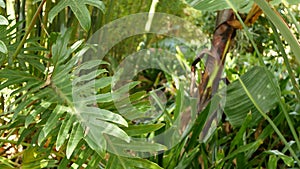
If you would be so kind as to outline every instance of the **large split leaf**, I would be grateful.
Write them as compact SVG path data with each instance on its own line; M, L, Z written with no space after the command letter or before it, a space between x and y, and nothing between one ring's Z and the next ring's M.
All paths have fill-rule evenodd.
M123 128L126 133L130 136L135 136L144 134L153 132L154 131L158 130L164 126L164 124L160 123L158 124L154 124L138 125L132 125L127 128Z
M83 28L84 30L88 31L91 25L91 20L89 11L86 5L90 5L99 8L103 13L105 8L103 2L99 0L63 0L53 7L49 13L49 17L48 18L50 22L52 22L55 16L59 14L58 13L67 7L70 7L74 14L78 20L80 24Z
M70 157L77 146L79 142L83 137L83 130L80 124L79 123L75 123L73 126L73 128L69 138L67 146L66 153L67 158L71 158Z
M131 157L133 152L134 153L147 152L147 153L151 152L155 153L159 151L162 151L167 150L167 147L163 145L158 143L154 143L150 141L148 143L146 139L144 140L130 140L130 142L126 142L118 138L109 137L109 139L107 136L108 147L108 151L110 151L110 152L120 156L124 156Z
M75 169L75 163L79 165L86 159L94 159L88 162L93 169L98 165L99 157L104 157L107 146L107 141L104 135L115 137L127 143L130 139L126 132L118 126L128 127L127 121L121 115L107 109L101 109L94 105L112 101L112 93L108 90L99 91L98 89L109 88L112 78L105 75L107 71L98 66L108 63L99 60L87 61L81 64L78 63L83 54L88 50L89 46L82 46L82 41L78 41L69 48L70 34L71 30L67 30L63 34L58 36L55 42L52 46L52 56L49 60L51 70L47 71L41 71L39 76L34 75L29 71L6 68L0 70L0 90L7 87L15 89L10 96L21 94L11 104L11 108L8 113L13 113L14 117L10 127L25 126L20 138L20 142L35 132L38 132L32 142L42 146L46 143L53 146L56 150L66 154L66 158L61 161L59 166L66 168L71 162ZM29 65L35 65L30 58L28 60ZM82 157L74 159L78 154L82 154ZM87 149L81 150L83 144ZM115 93L120 95L121 91ZM45 154L47 158L49 154Z
M82 138L84 139L90 147L100 155L102 155L106 147L106 141L103 135L104 134L110 135L121 139L122 140L129 141L129 136L117 125L128 126L127 122L120 115L104 109L93 106L96 102L101 103L100 98L104 96L111 98L111 93L107 93L95 94L95 88L98 87L102 88L110 84L112 78L96 78L104 75L103 74L107 71L104 69L98 69L98 66L106 63L100 60L95 60L87 61L79 65L76 70L73 70L81 55L70 56L72 52L76 50L81 42L76 43L70 48L66 45L70 37L70 31L68 31L60 38L58 38L56 43L52 47L53 55L52 59L55 66L51 79L51 84L50 86L62 101L61 104L67 104L69 109L65 111L68 114L62 122L57 140L56 148L58 149L64 145L62 144L66 141L65 137L69 136L67 146L66 152L68 159L75 152L76 146Z
M43 139L46 139L49 133L56 127L58 120L65 111L63 107L61 106L57 106L53 111L47 121L44 127L40 133L38 139L39 146L43 141L45 140Z
M247 95L239 81L236 81L228 86L227 90L225 110L225 114L227 115L228 119L233 126L240 126L243 122L249 112L251 112L253 119L251 125L255 124L261 117L258 111L252 102ZM268 78L269 71L265 71L262 67L255 67L240 77L242 81L245 85L248 90L265 113L272 109L278 101L276 95L275 90L279 90L279 87L275 88L275 89L271 87L271 82ZM277 82L273 78L273 82L278 86Z

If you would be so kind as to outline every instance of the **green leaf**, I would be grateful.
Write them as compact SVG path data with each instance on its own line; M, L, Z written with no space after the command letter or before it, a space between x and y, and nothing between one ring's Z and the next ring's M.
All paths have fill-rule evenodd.
M261 9L262 9L264 13L272 22L280 32L281 34L288 43L290 46L292 51L298 62L299 64L300 62L300 57L299 55L300 51L300 47L299 43L297 39L291 31L287 24L282 17L275 12L266 1L256 0L254 0Z
M278 156L279 157L284 161L284 163L290 167L294 164L294 162L293 158L283 154L284 153L277 151L279 150L267 150L269 151L265 151L265 153Z
M266 168L270 168L272 169L275 168L273 169L277 168L277 157L275 155L271 155L269 156L268 167Z
M56 106L56 107L51 114L42 130L41 131L38 138L38 144L41 145L41 144L47 137L50 132L55 128L57 123L58 123L58 120L60 117L65 111L63 107L61 106Z
M46 152L45 151L47 150L37 147L28 147L23 153L23 158L22 163L20 168L25 169L33 169L46 168L50 168L54 167L55 163L55 161L53 160L48 160Z
M95 96L95 99L98 101L96 102L102 103L109 102L113 101L112 96L112 94L110 93L107 93L103 94L99 94Z
M63 157L59 164L58 169L63 169L68 168L68 163L69 165L70 160L66 158L68 157L64 156L64 159Z
M85 4L97 7L99 9L104 13L105 13L105 6L103 2L99 0L85 0L85 2L84 0Z
M243 137L249 124L250 124L252 120L252 116L251 112L249 113L248 113L241 127L238 132L234 138L231 142L230 149L230 153L234 148L234 146L239 144L243 143Z
M74 14L85 31L88 31L90 28L91 24L91 20L89 11L87 7L86 8L86 4L94 6L98 8L104 12L104 5L102 1L96 0L84 0L86 1L78 0L65 0L61 1L50 10L48 18L49 22L52 22L55 16L66 7L70 7Z
M66 155L69 160L71 156L78 144L83 137L83 130L80 124L78 122L73 124L73 128L71 133L67 144Z
M179 163L175 168L175 169L179 169L188 168L188 167L192 162L198 153L199 152L199 148L196 148L191 151L187 153L186 151L183 156L183 157Z
M110 151L114 151L112 153L123 156L131 156L130 153L135 152L156 152L160 151L167 150L167 147L163 145L156 143L148 142L147 140L139 141L141 140L134 141L136 140L131 140L130 142L126 142L118 138L109 137L109 139L107 136L108 148Z
M73 116L69 114L67 114L67 115L63 121L58 134L56 142L56 150L58 151L63 144L67 138L72 125L73 124L75 120L74 116Z
M86 168L87 169L93 169L97 168L100 162L100 160L102 160L100 156L94 155L92 156L91 156Z
M13 163L12 161L7 158L3 157L0 157L0 163L1 161L0 166L0 168L3 169L15 169L15 167L10 164Z
M8 21L4 16L0 15L0 25L8 25L10 23Z
M100 133L110 135L121 139L127 142L131 141L130 140L130 137L121 129L116 125L99 119L90 118L92 119L88 119L88 121L86 121L86 125L89 129L89 133Z
M211 102L209 102L209 103L205 108L200 114L197 118L193 126L192 131L192 135L187 148L189 150L194 148L199 142L198 143L199 136L201 132L202 131L206 121L208 119L211 108Z
M99 66L99 65L105 63L101 60L90 60L88 61L83 62L85 63L80 64L79 68L77 70L76 68L75 74L81 73L79 72L83 70L88 70L93 68L94 69Z
M116 123L122 125L126 127L128 126L127 122L123 117L118 114L112 112L104 109L100 109L95 107L86 107L82 109L81 108L80 113L81 117L83 117L83 119L92 119L99 120L99 123L101 123L101 121L108 121Z
M174 119L177 119L179 115L182 110L182 109L184 102L184 85L181 83L180 82L179 89L178 91L177 89L176 96L176 101L174 113Z
M89 132L90 129L89 128L85 128L86 131L84 131L89 133L84 137L84 140L88 143L89 147L95 151L96 151L99 156L104 157L105 155L106 145L106 141L102 133L98 132Z
M101 74L105 73L109 72L108 71L104 69L99 69L101 70L95 70L88 73L80 76L73 80L75 81L73 83L77 84L78 82L80 83L81 81L81 83L85 81L89 81L94 79Z
M281 3L287 4L286 3L288 4L286 5L296 5L300 3L300 0L283 0L285 1L281 0L273 0L269 3L273 5L277 5Z
M26 72L17 70L3 69L1 70L0 71L0 77L3 78L8 79L10 80L5 83L14 84L16 84L21 83L27 81L35 80L37 79L30 74ZM9 81L13 81L11 80L16 80L16 83L9 82ZM3 82L2 86L4 84ZM2 89L1 87L0 89Z
M96 154L92 154L95 152L91 149L89 148L85 148L87 149L81 150L82 151L78 154L77 152L76 156L78 156L78 157L71 166L72 168L77 169L77 168L79 169L81 165L82 166L86 161L88 161L87 159L91 156L96 156L94 155L98 156Z
M68 46L69 41L71 34L71 29L68 29L68 30L58 37L55 43L55 44L52 45L52 59L55 66L59 65L58 64L63 62L68 58L71 53L69 49L67 48ZM59 2L63 2L65 1L61 1ZM55 75L55 72L54 73Z
M291 5L296 5L300 3L300 0L286 0L287 3Z
M109 159L107 164L106 169L122 169L137 168L158 169L162 169L160 166L155 163L145 159L135 158L129 158L113 155L111 155Z
M93 88L102 89L110 85L111 83L112 77L103 77L99 79L95 79L95 81L91 81L83 84L81 84L75 88L73 90L74 94L75 93L82 91L85 91Z
M252 6L254 2L254 0L210 0L187 0L187 1L190 5L196 9L204 11L218 11L232 8L232 4L234 9L241 13L248 13ZM270 2L270 4L275 5L277 5L283 2L284 2L291 5L295 5L300 3L300 0L288 0L284 1L278 0L274 0Z
M0 40L0 52L6 54L8 53L8 50L4 42Z
M215 11L227 9L231 8L229 4L225 1L227 0L190 0L189 3L192 6L196 9L206 11ZM236 9L240 11L238 12L248 12L253 4L253 0L231 0L232 4L234 4Z
M76 50L83 44L84 40L78 40L80 41L76 41L71 47L70 46L71 52L75 52L75 50Z
M219 122L222 113L220 105L223 100L222 92L220 93L215 94L211 100L211 102L208 116L206 120L200 135L199 139L204 142L207 142L211 136L213 136L216 130L218 125L218 120Z
M257 121L262 117L254 105L245 92L242 86L238 80L228 86L227 91L226 103L224 111L230 122L233 126L241 126L250 110L252 113L252 121L250 125L255 125ZM264 112L267 112L273 108L279 100L273 98L277 98L276 94L273 90L279 90L278 82L274 81L278 88L273 89L270 81L266 73L270 74L270 72L265 70L261 67L254 67L239 78L243 81L243 82L247 88Z
M232 158L236 156L240 153L244 153L248 151L251 151L252 149L256 149L264 142L261 140L257 140L257 141L244 145L239 147L234 151L224 158L224 160L227 160Z
M26 128L35 120L36 116L46 110L51 104L46 102L44 102L40 104L42 105L36 108L28 115L27 116L25 120L25 126Z
M0 0L0 7L5 8L6 5L5 4L4 0Z
M185 143L187 143L187 139L186 139L184 140L178 144L176 145L165 153L164 156L162 166L165 168L174 168L178 165L178 161L173 159L180 159L181 155L182 156L181 152L188 152L188 150L183 146L186 145L190 145ZM193 148L194 150L194 147Z
M130 136L134 136L150 133L154 131L158 130L164 126L166 124L159 123L161 124L157 124L141 125L130 125L130 126L126 128L121 128Z

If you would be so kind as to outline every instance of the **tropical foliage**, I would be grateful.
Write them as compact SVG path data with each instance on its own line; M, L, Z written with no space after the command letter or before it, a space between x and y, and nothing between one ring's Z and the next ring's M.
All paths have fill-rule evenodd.
M299 0L284 1L234 0L178 0L174 1L94 0L36 0L0 1L0 168L150 168L300 168L300 94L299 90L300 58L299 34L300 30ZM236 37L227 55L223 75L230 83L220 83L219 90L201 112L197 112L197 96L190 95L190 86L195 85L192 79L190 67L197 54L203 49L211 47L210 40L215 28L216 11L231 8L244 28L236 31ZM135 34L118 41L123 32L130 34L138 29L139 22L126 24L132 25L131 30L126 30L121 25L111 26L129 15L146 12L145 21L151 21L151 13L166 13L181 21L188 21L192 26L184 23L185 37L202 37L191 41L184 42L174 36L179 34L178 29L172 29L171 34L148 33ZM257 4L263 13L253 25L245 25L242 18L250 12L253 4ZM104 43L96 44L91 41L98 30L109 29L117 30L115 34L100 34ZM200 83L201 73L205 66L204 59L197 67L196 83ZM162 17L170 28L175 28L166 17ZM104 50L108 50L103 58L99 57ZM107 48L113 41L117 42L112 48ZM155 27L155 19L150 26ZM168 56L172 52L175 57ZM218 112L215 118L214 112Z

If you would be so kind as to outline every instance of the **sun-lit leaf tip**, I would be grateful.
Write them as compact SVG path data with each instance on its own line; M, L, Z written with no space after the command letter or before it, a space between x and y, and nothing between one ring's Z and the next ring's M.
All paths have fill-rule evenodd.
M0 0L0 7L5 8L6 6L4 0Z
M83 137L83 135L84 135L82 126L77 122L78 123L74 123L73 126L69 139L67 145L66 152L66 156L69 160L70 158L78 144Z
M0 40L0 52L6 54L8 53L8 50L4 42Z
M8 25L10 23L8 21L4 16L0 15L0 25Z

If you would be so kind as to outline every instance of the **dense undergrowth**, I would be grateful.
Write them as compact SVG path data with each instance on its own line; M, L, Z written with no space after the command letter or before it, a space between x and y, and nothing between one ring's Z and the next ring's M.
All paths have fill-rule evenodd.
M190 0L186 2L179 0L173 1L161 0L155 5L156 1L112 0L55 0L6 1L0 0L0 168L135 168L296 168L300 167L300 115L300 94L299 90L300 58L299 32L300 8L297 1L273 1L269 3L257 0L251 1L236 0L234 4L225 0ZM238 16L247 15L254 1L262 9L263 14L254 24L237 31L235 40L231 45L225 64L223 75L231 84L221 82L220 90L202 112L197 113L197 96L190 96L191 75L190 67L197 54L203 49L210 47L210 40L215 28L216 11L226 8L234 8ZM148 11L170 14L161 16L159 22L152 21L152 34L144 30L136 34L142 20L136 20L130 15ZM204 66L204 61L198 65L197 83ZM90 41L97 33L101 43L96 44ZM181 23L185 29L178 31L176 25ZM217 118L210 116L216 109L219 113ZM144 20L151 20L147 14L138 16L147 16ZM166 23L166 27L157 27L161 24ZM189 39L183 42L180 36ZM169 29L167 33L156 33ZM122 36L123 32L133 36ZM131 25L126 30L123 26ZM188 113L190 119L185 121Z

